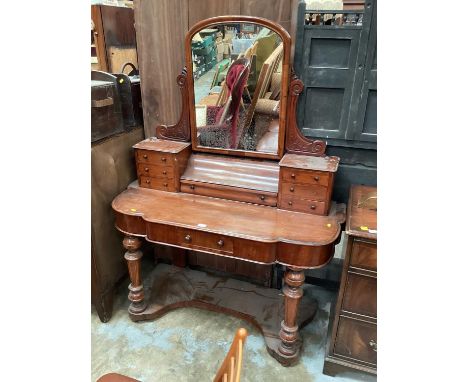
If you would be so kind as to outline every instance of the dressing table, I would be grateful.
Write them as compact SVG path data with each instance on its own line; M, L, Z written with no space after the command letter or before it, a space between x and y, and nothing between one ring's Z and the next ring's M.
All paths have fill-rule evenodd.
M173 126L156 126L156 136L134 145L138 179L112 201L116 228L125 235L123 242L131 283L129 287L129 316L134 321L154 319L175 308L190 306L236 315L251 322L263 333L268 352L285 366L294 364L299 358L301 342L298 330L313 319L317 304L304 282L304 270L323 267L332 259L345 219L345 206L334 203L331 199L334 177L339 165L339 158L325 156L326 142L303 137L296 124L296 105L303 86L290 67L291 36L279 25L263 18L241 16L222 16L201 21L192 27L185 39L186 67L177 78L183 100L180 120ZM262 264L280 264L286 266L282 295L277 290L256 286L244 281L216 277L203 272L161 264L157 266L148 278L143 281L140 268L142 240ZM219 61L213 65L212 42L244 46L241 53L227 58L218 54Z

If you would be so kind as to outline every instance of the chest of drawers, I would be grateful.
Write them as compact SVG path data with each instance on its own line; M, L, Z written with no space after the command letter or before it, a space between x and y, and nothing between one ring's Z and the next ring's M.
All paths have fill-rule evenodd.
M151 138L140 142L133 146L135 150L135 156L138 179L140 187L148 188L172 192L180 192L180 176L184 171L191 152L191 148L189 143L181 142L160 140L155 138Z
M303 155L289 154L285 154L279 164L280 168L279 187L279 199L278 204L279 208L298 212L302 212L323 215L327 215L329 211L335 173L337 170L339 162L339 158L335 157L309 157L305 158Z
M336 313L329 326L331 331L323 370L324 374L333 375L343 370L355 369L373 374L377 373L377 238L376 187L352 186L350 196L346 229L348 239L339 294L336 306Z

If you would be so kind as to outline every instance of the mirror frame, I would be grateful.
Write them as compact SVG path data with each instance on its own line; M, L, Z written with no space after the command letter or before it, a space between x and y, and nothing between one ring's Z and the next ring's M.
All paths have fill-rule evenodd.
M281 159L284 153L284 149L287 115L287 106L290 70L291 38L289 34L281 25L264 18L248 16L219 16L203 20L195 24L187 33L185 39L185 49L187 76L187 86L191 135L192 147L193 151L207 152L245 157L249 157L273 159ZM198 146L197 137L197 131L195 109L194 82L191 44L193 36L201 30L209 26L218 25L228 23L254 23L264 26L277 33L282 38L284 50L283 53L280 106L278 144L278 151L276 154L264 152L251 151L236 149L213 148L202 146Z

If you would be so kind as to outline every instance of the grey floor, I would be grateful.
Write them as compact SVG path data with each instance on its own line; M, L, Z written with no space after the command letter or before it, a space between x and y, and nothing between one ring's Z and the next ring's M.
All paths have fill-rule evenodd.
M262 336L258 330L243 320L226 315L192 308L183 308L171 312L157 320L150 322L134 323L127 316L127 281L123 281L117 293L112 319L107 323L101 323L94 308L91 315L92 329L92 382L107 372L117 372L146 382L157 381L177 382L190 381L211 381L227 351L237 328L245 327L249 334L245 349L245 358L241 378L242 382L253 381L289 381L339 382L352 381L376 381L375 377L352 372L342 373L333 378L322 374L329 314L331 303L336 294L319 287L314 287L314 292L319 302L319 310L314 320L301 331L304 342L301 360L296 366L287 368L283 367L267 353Z

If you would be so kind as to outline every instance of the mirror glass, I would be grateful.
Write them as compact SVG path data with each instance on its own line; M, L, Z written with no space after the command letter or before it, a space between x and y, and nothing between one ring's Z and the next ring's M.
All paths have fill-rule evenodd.
M283 48L282 39L277 33L261 25L253 23L226 23L209 26L194 34L191 42L192 64L194 83L195 110L197 134L197 146L203 147L262 152L278 154L278 144Z

